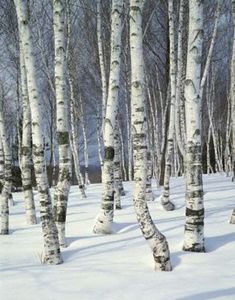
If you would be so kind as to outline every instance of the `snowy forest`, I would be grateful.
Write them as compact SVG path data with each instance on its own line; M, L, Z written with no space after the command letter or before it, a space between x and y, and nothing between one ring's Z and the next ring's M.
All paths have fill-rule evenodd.
M235 299L235 235L234 231L235 217L235 0L0 0L0 210L0 297L5 300L68 299L155 299Z

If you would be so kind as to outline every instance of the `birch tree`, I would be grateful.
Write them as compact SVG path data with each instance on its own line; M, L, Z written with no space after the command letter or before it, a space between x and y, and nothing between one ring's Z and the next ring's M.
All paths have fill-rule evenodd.
M103 192L101 209L96 219L93 231L95 233L107 234L112 232L112 225L114 213L114 138L114 134L118 112L118 100L120 76L120 67L121 45L122 19L122 15L123 0L113 0L112 3L111 38L111 45L110 72L108 94L104 127L104 161L102 173Z
M0 136L0 192L2 192L2 190L4 183L4 157L3 148L1 134Z
M54 201L55 199L54 208L54 217L58 231L60 244L62 247L66 246L65 233L65 228L67 204L71 181L71 154L69 142L68 121L68 104L66 92L66 63L65 40L64 32L65 28L65 0L53 0L53 25L54 31L55 53L55 80L56 102L56 114L57 136L59 152L59 176L57 185L55 190Z
M32 158L31 137L31 114L29 104L28 90L27 85L26 68L23 55L23 49L21 39L20 42L20 57L21 79L21 88L23 112L22 136L21 155L21 171L22 183L24 194L24 198L26 213L26 219L28 224L35 224L37 223L35 207L34 198L32 188L32 161L31 163Z
M185 91L186 129L186 135L187 139L186 152L186 218L183 250L188 251L201 252L205 251L204 244L204 214L203 193L202 170L201 136L201 108L200 85L202 51L203 31L203 1L189 1L189 24L187 62L185 86Z
M20 40L22 41L23 55L25 62L28 91L32 122L32 143L34 167L40 204L40 217L42 225L44 248L44 253L43 262L46 264L60 264L62 261L60 251L57 228L52 216L52 209L51 198L46 170L46 164L44 155L45 151L42 118L42 105L36 81L36 72L31 35L29 25L29 2L26 0L14 0L18 19Z
M168 3L169 25L169 29L170 51L170 93L171 97L170 104L170 122L168 130L167 145L167 149L165 167L164 188L161 200L163 207L166 211L174 210L175 206L169 199L170 195L170 178L172 170L173 154L174 147L175 125L175 111L176 77L176 69L175 50L174 33L175 35L173 0L169 0Z
M3 107L3 87L1 87L0 94L0 138L1 138L4 157L4 176L3 187L1 193L1 235L5 235L9 234L9 201L11 197L12 179L12 174L11 170L12 166L12 158L10 144L10 140L9 136L7 132L6 124L6 120L4 116Z
M144 69L142 35L142 13L143 1L135 0L130 0L130 38L131 60L131 116L132 116L131 120L133 131L134 168L134 180L135 184L134 189L134 205L140 228L145 238L148 242L151 248L153 255L155 264L155 268L164 271L171 271L170 256L167 242L165 237L156 227L149 212L146 199L147 157L147 126L144 96Z
M233 25L233 48L231 66L231 100L232 104L231 107L232 111L231 115L232 119L232 153L233 173L233 181L235 177L235 0L232 0L232 5ZM230 219L230 223L235 224L235 208Z

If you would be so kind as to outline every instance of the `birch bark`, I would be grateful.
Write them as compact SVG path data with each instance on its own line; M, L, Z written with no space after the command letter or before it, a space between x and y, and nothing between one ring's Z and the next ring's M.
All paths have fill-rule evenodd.
M175 123L175 107L176 85L176 68L175 51L175 47L174 36L175 32L174 17L173 0L169 0L168 3L169 25L170 52L170 99L171 97L170 104L170 122L168 130L167 145L167 149L165 165L164 187L163 192L161 199L162 204L164 209L168 211L174 210L175 206L170 200L170 178L172 170L173 154L174 147Z
M231 66L231 109L232 127L232 154L233 174L233 180L234 182L235 174L235 0L232 0L232 4L233 24L233 48ZM230 219L230 223L235 224L235 208Z
M185 97L186 101L185 105L186 115L186 134L187 138L186 157L186 218L184 240L183 250L188 251L201 252L205 251L204 244L204 214L203 193L202 170L201 136L201 108L200 85L202 51L203 31L203 1L189 1L189 27L188 48L185 87Z
M29 15L28 8L28 0L14 0L18 19L20 40L22 40L23 53L25 61L29 100L32 122L32 126L33 160L36 179L40 202L40 215L42 226L44 245L44 255L43 262L47 264L60 264L62 261L60 254L60 249L59 245L57 228L53 220L52 213L51 197L50 194L48 180L46 170L46 165L44 155L45 151L42 121L41 100L40 102L39 94L36 82L36 71L33 52L28 20Z
M101 116L102 122L102 124L101 128L103 133L104 128L105 116L106 109L107 95L107 84L105 68L104 57L102 39L102 31L101 12L101 0L98 0L96 1L97 5L97 34L98 48L99 60L101 76L102 99L102 111L101 109L102 118Z
M123 0L113 0L112 3L111 37L111 50L110 69L110 73L108 95L104 128L104 142L105 152L102 176L103 190L101 209L96 219L93 231L95 233L107 234L112 232L112 225L114 213L114 175L113 171L114 163L114 133L118 110L118 99L120 75L120 63L121 49L122 15Z
M147 128L146 123L147 122L146 117L144 95L143 45L142 36L142 9L143 1L135 0L130 0L130 42L132 79L131 90L131 122L133 130L134 167L134 179L135 183L134 192L134 205L140 227L143 234L150 246L153 254L155 264L155 268L164 271L171 271L170 256L167 242L164 235L161 234L153 222L149 212L146 199L147 155L147 139L146 132Z
M4 158L3 147L1 135L0 136L0 192L2 192L2 190L4 183Z
M21 90L23 105L23 115L22 134L21 157L21 163L22 183L24 194L24 198L26 213L26 220L28 224L35 224L37 223L35 207L33 192L32 187L32 157L31 138L32 134L31 133L31 115L30 111L28 91L27 84L26 67L24 61L22 43L20 39L20 57L21 79Z
M6 128L6 121L4 117L3 108L3 95L0 94L0 137L2 142L4 157L4 181L2 190L1 195L1 230L0 234L5 235L9 234L9 201L11 197L12 179L11 166L12 168L12 158L10 144L9 136L8 136Z
M66 92L66 63L65 40L64 32L65 30L65 0L53 0L53 24L55 48L55 80L56 102L56 116L57 134L59 153L59 176L57 185L55 190L54 201L55 199L54 208L54 218L57 226L60 244L60 245L64 247L66 246L65 233L65 228L67 204L71 181L71 153L69 141L68 122L68 102Z

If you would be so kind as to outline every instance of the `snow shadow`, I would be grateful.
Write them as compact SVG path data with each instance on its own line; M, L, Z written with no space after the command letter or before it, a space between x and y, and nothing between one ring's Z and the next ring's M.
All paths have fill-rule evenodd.
M215 251L220 248L226 245L227 244L235 242L235 232L233 232L223 235L214 236L210 237L206 237L205 240L206 248L206 252L211 252Z
M234 296L234 300L235 298L235 287L232 288L224 289L220 290L216 290L207 292L204 292L188 296L184 297L176 298L176 300L203 300L214 299L218 298L223 297L224 300L226 296Z

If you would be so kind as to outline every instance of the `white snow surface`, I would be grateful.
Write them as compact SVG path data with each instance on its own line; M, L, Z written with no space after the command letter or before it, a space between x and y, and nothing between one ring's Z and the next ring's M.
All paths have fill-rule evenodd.
M127 193L122 199L123 210L115 211L115 234L103 236L93 235L92 230L94 220L99 210L102 191L102 184L91 184L86 191L89 198L81 199L78 187L72 186L69 201L67 223L67 240L69 247L62 250L63 264L55 266L42 265L39 260L43 250L41 228L40 224L32 226L26 226L22 193L13 193L17 205L10 208L10 236L0 236L0 300L68 300L72 299L85 300L121 300L141 299L148 300L168 300L235 299L235 226L228 223L230 216L235 205L235 183L231 182L231 178L220 175L204 176L205 206L206 214L205 223L206 253L191 253L182 251L184 227L184 201L185 187L183 178L172 178L171 183L171 198L177 206L175 211L167 212L163 210L158 200L161 191L154 186L155 201L148 203L153 218L158 227L166 236L170 247L173 272L164 272L154 271L154 265L151 252L139 229L132 203L133 182L123 184ZM36 201L37 211L39 207Z

